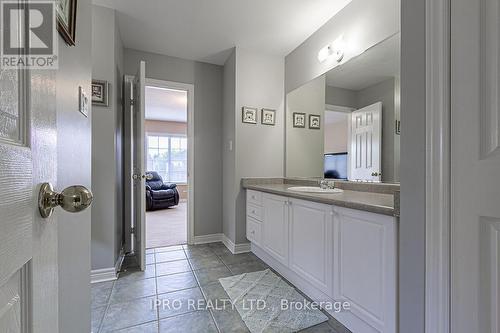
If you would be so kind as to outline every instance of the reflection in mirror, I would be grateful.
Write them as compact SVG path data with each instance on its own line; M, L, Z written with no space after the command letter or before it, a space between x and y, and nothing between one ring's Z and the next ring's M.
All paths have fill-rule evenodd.
M286 177L319 177L349 180L399 182L399 130L400 108L399 95L400 37L399 33L372 47L356 57L287 94L286 137ZM294 114L305 114L305 127L296 126ZM312 126L311 118L317 120L319 115L319 128Z

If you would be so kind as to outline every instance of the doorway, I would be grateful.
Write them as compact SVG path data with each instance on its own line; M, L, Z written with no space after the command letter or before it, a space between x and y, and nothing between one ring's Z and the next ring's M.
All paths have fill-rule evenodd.
M193 165L192 124L193 85L150 79L146 79L145 94L145 114L144 129L146 180L146 218L145 223L146 249L185 244L189 242L192 229L192 196L193 184L190 169Z

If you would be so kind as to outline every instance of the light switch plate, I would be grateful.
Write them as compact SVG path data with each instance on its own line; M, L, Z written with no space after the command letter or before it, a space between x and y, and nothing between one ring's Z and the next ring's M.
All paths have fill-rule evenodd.
M79 112L83 114L86 117L88 117L89 107L89 102L88 97L85 92L81 86L79 86Z

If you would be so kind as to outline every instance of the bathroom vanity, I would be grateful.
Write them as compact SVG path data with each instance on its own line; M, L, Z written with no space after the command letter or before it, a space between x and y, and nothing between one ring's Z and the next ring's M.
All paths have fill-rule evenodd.
M363 191L348 189L353 185L346 182L342 193L306 193L289 190L299 182L293 182L285 180L243 180L243 186L246 190L246 209L247 213L246 234L251 244L252 252L285 277L315 301L322 302L349 302L350 309L339 312L329 311L331 315L355 333L375 332L396 333L397 315L397 233L398 223L397 212L394 208L394 195L398 189L398 185L376 187L368 184L360 184Z

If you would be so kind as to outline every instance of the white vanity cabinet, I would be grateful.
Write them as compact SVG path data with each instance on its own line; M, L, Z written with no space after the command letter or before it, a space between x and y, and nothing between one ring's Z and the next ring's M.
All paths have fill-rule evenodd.
M309 281L318 289L327 295L332 296L332 239L333 215L332 206L307 201L292 199L289 204L289 234L290 244L289 248L290 252L289 267L304 279Z
M263 219L261 237L261 245L271 256L284 265L288 265L288 253L289 255L288 244L289 239L288 236L288 218L289 212L288 208L289 202L288 198L280 196L265 193L262 195L263 213Z
M315 301L349 302L350 310L331 314L353 332L360 333L395 333L397 320L396 295L397 288L396 269L397 221L395 217L292 198L255 191L247 190L247 238L252 242L252 251Z

